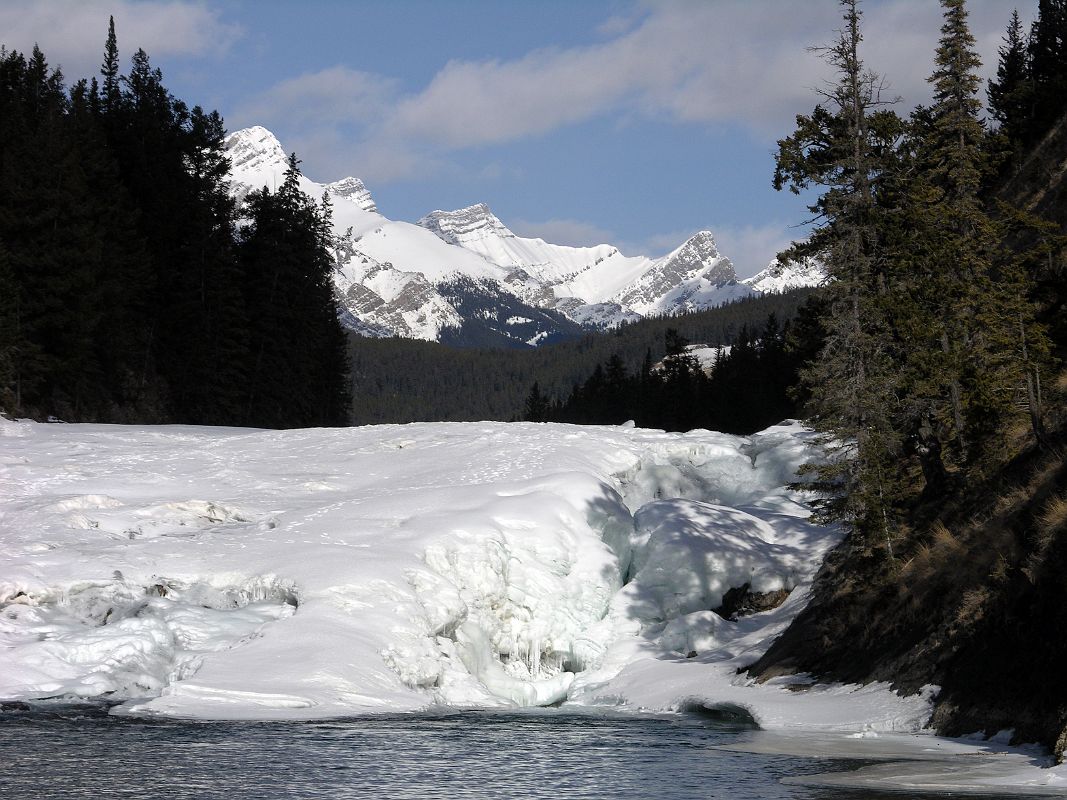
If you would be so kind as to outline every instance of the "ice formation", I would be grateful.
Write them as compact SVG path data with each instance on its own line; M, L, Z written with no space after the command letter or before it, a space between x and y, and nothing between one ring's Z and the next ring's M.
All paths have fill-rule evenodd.
M816 687L798 692L780 684L753 685L736 669L754 660L803 605L811 577L838 533L809 523L803 498L788 488L798 465L816 455L810 431L789 423L747 438L700 431L677 435L634 428L495 423L433 424L297 431L41 424L0 420L0 699L31 701L59 698L108 699L122 713L218 718L304 718L448 706L477 708L572 704L651 712L722 706L742 710L765 727L837 730L916 730L929 710L927 697L899 698L884 687ZM783 606L729 622L714 612L727 590L747 584L754 591L789 590Z

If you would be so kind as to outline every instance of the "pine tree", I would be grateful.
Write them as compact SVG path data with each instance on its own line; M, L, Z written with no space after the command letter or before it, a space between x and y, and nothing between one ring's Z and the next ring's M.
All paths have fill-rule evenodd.
M244 387L248 377L249 327L242 286L242 272L238 264L234 240L235 208L227 186L229 163L223 145L225 132L219 114L193 107L183 138L182 152L187 168L180 185L183 191L171 201L183 205L183 237L177 254L179 258L165 284L171 308L170 320L160 330L161 346L170 354L166 368L174 410L181 420L223 424L239 424L243 414Z
M1031 28L1028 44L1029 67L1032 86L1029 122L1026 139L1029 144L1041 138L1062 113L1064 94L1067 90L1067 0L1039 0L1038 15Z
M542 393L540 389L539 383L535 381L525 402L523 419L532 422L544 422L548 420L549 416L549 403L546 397Z
M92 221L95 204L78 147L68 128L69 104L59 70L50 70L43 54L36 46L30 60L14 53L4 62L2 83L4 98L0 105L4 135L0 140L0 190L0 238L7 247L10 269L17 292L17 320L19 344L15 354L15 380L17 401L25 411L39 412L45 408L64 417L92 416L102 403L103 389L94 336L100 315L99 280L103 251Z
M941 445L951 443L951 454L956 463L969 469L979 468L997 455L996 437L1016 413L1028 372L1038 367L1033 355L1048 350L1044 334L1035 324L1028 278L1015 259L1004 253L1005 226L991 216L979 191L990 167L980 115L978 62L963 0L942 0L944 19L932 77L935 101L928 114L916 120L917 167L913 193L916 265L921 278L910 293L917 302L910 327L905 328L909 401L913 409L910 424L922 431L923 444L940 453ZM939 472L935 464L927 479Z
M1033 87L1030 77L1027 45L1019 15L1016 9L1012 14L1004 39L1004 44L999 51L999 62L996 76L989 81L987 93L991 116L1000 125L1000 131L1016 148L1024 136L1028 123L1027 115L1031 107Z
M18 289L6 247L0 239L0 410L12 413L17 412L16 391L16 366L19 349L22 344L19 333L19 306Z
M823 101L810 116L798 116L796 133L779 142L774 183L776 189L788 188L797 193L814 185L824 189L811 208L819 224L802 251L819 254L833 280L826 290L825 340L818 359L803 373L816 423L841 449L832 465L819 469L820 479L840 490L824 509L824 516L850 521L855 531L889 541L888 518L893 491L890 474L902 444L892 422L898 377L887 315L887 289L892 278L882 232L887 213L879 201L882 185L894 176L896 145L904 126L897 116L883 107L881 78L865 68L859 55L861 14L857 0L842 0L845 25L834 44L819 51L836 72L837 80L821 93Z
M109 26L105 49L104 59L100 71L103 78L103 84L101 88L104 112L109 113L116 111L121 100L121 95L119 71L120 66L119 61L117 40L113 15L109 19Z
M300 190L299 160L292 154L284 180L275 194L266 189L250 193L246 199L247 226L243 230L238 252L244 276L245 302L252 328L252 356L245 403L245 424L269 427L290 427L346 424L349 403L344 333L337 318L331 273L334 259L325 242L322 210ZM287 336L278 337L277 330L286 330Z

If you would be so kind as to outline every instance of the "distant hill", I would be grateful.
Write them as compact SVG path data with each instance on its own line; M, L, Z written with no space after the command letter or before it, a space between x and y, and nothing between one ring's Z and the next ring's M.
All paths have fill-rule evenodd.
M713 346L733 344L743 330L759 331L772 313L781 324L794 317L813 289L801 289L779 294L755 296L705 311L643 320L605 332L587 333L573 339L528 350L508 350L497 347L461 348L397 337L373 339L351 335L349 341L353 395L352 419L355 424L424 421L514 420L521 417L527 395L535 381L549 399L564 399L576 384L585 380L595 367L617 354L631 371L638 369L649 352L656 362L665 356L665 332L672 328L691 342Z

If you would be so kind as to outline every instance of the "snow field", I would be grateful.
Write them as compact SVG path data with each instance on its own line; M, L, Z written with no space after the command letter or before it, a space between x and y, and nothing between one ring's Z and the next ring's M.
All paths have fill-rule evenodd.
M736 670L752 662L803 606L811 578L838 533L808 523L802 499L786 488L799 465L814 456L813 434L796 424L782 425L748 438L700 431L677 435L625 427L481 423L439 423L332 430L264 431L210 428L53 425L0 421L0 700L99 698L119 703L116 712L211 718L309 718L446 706L480 708L576 704L645 712L724 706L747 713L764 727L854 731L919 729L929 710L928 697L900 699L883 687L819 687L793 692L783 681L754 686ZM729 622L713 612L727 590L747 583L753 591L790 590L782 607Z

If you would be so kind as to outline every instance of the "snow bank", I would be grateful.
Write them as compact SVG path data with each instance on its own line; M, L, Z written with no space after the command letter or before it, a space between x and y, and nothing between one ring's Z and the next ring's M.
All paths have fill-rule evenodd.
M801 735L768 731L753 731L742 740L720 748L753 753L790 755L813 759L842 758L880 762L853 770L785 777L783 783L809 786L912 793L952 793L1005 796L1061 796L1067 794L1067 767L1050 767L1052 758L1034 746L1010 747L997 739L1010 737L996 736L987 741L978 736L953 739L870 733L846 735L805 733Z
M792 423L746 438L701 431L678 435L632 428L521 424L437 424L281 432L215 428L48 425L0 421L0 699L107 698L123 713L219 718L306 718L451 706L480 708L562 704L656 711L709 707L746 713L767 729L917 730L929 712L928 697L898 698L885 687L804 687L803 679L753 686L736 671L756 659L803 606L812 576L837 533L808 523L802 499L786 489L798 465L814 456L812 433ZM787 590L782 606L730 622L713 613L726 591L746 584L754 591Z

